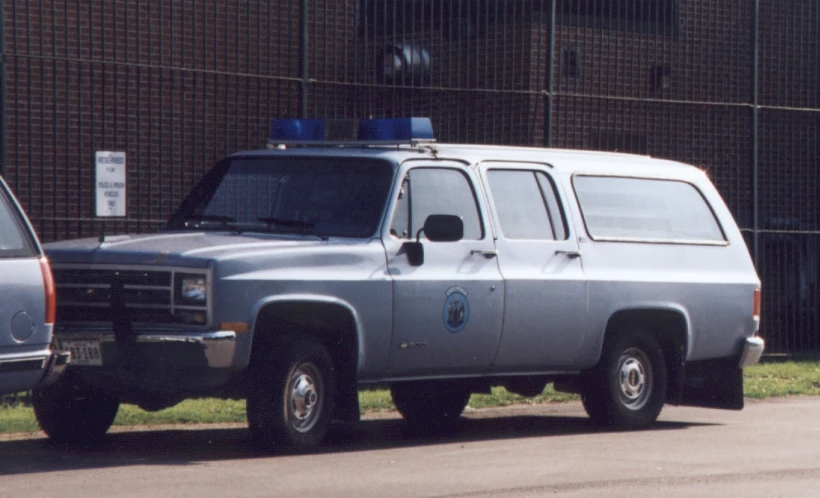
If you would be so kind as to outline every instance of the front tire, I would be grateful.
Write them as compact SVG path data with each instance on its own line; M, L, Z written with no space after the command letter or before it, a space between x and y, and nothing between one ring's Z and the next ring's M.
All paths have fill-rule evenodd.
M119 398L99 391L86 388L63 377L61 380L45 387L33 390L32 395L32 404L35 415L41 429L56 443L70 445L95 444L103 438L115 419L120 403Z
M639 332L628 332L618 336L611 343L606 345L599 364L586 375L582 398L584 407L590 417L597 425L627 429L641 429L649 426L657 419L665 401L667 384L667 371L663 351L654 338L647 334Z
M260 364L253 366L253 384L246 403L246 410L252 439L262 449L290 448L302 450L318 446L324 439L329 429L333 411L335 389L334 370L330 355L322 344L312 339L294 339L289 341L277 340L259 356Z

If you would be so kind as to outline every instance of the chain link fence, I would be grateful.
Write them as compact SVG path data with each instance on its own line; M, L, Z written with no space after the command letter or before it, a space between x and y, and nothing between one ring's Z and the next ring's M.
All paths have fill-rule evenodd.
M44 241L117 232L156 231L203 172L218 158L234 151L262 147L273 117L353 118L430 115L439 141L525 145L631 152L684 161L707 169L745 233L765 288L762 331L771 353L820 354L818 303L820 211L820 83L820 0L291 0L2 0L2 60L0 64L2 173L20 198ZM96 151L124 151L127 159L127 217L113 219L95 217L94 157Z

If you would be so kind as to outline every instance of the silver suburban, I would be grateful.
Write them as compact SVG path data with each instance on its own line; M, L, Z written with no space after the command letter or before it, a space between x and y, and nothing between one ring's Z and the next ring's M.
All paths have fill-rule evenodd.
M56 341L61 350L72 351L72 362L60 382L36 391L33 402L40 425L53 439L86 442L106 433L122 401L155 411L194 396L244 397L252 438L267 447L316 445L322 441L332 420L358 420L358 386L389 384L394 403L408 422L420 427L443 426L459 418L472 392L486 392L495 384L529 397L541 393L546 384L581 394L586 411L597 424L644 428L656 420L664 403L739 409L743 407L742 368L758 362L764 342L757 336L761 285L733 217L705 173L696 167L643 156L535 148L439 144L410 136L406 143L336 142L294 145L283 138L268 149L234 154L217 163L177 209L162 233L100 237L47 244L58 290Z

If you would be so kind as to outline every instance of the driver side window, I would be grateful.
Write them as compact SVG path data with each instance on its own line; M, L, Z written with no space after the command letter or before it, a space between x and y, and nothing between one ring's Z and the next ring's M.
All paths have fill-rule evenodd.
M432 214L444 214L460 216L464 223L464 239L473 240L482 239L484 234L474 192L469 180L460 170L441 168L417 168L410 171L403 181L390 229L391 235L401 239L414 239L417 232L424 224L427 217Z

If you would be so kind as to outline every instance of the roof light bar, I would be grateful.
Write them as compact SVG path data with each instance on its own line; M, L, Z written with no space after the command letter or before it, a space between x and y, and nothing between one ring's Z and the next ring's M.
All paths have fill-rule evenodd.
M325 121L318 119L275 119L271 125L270 140L278 139L301 140L320 141L324 139Z
M273 121L268 145L369 145L392 144L409 144L433 141L434 137L430 118L411 117L407 118L351 120L287 119L277 119Z
M429 118L398 118L396 119L370 119L360 121L359 132L359 139L364 140L434 140L431 122Z

